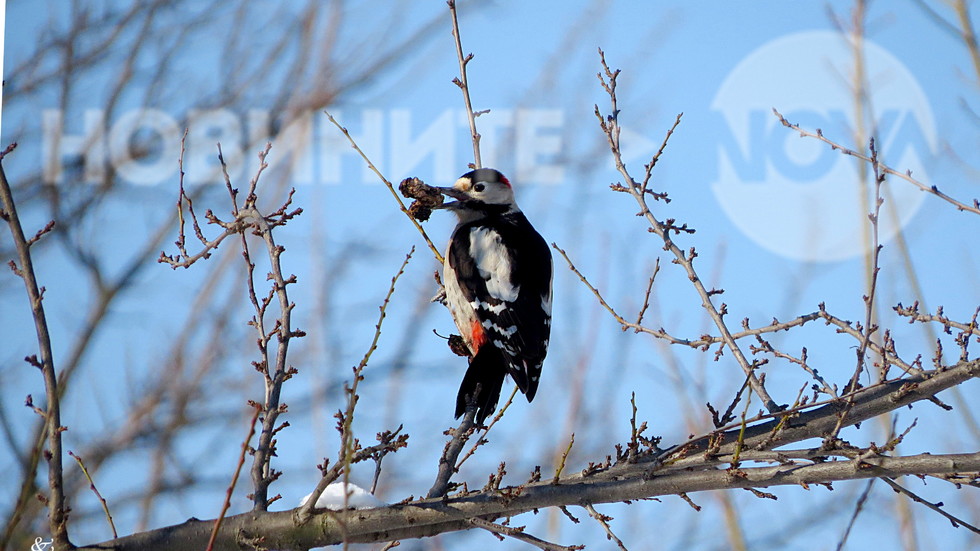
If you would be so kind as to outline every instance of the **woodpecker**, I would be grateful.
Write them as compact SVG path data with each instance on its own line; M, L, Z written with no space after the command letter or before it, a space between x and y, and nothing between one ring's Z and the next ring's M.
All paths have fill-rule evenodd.
M513 188L507 178L495 169L483 168L468 172L459 178L452 187L437 189L455 200L441 205L458 216L458 224L452 234L446 251L443 276L447 302L454 321L470 353L469 365L457 395L455 417L459 418L465 411L468 399L474 399L477 406L476 420L480 425L496 407L504 380L509 373L529 403L534 399L550 338L552 296L552 257L548 246L516 204Z

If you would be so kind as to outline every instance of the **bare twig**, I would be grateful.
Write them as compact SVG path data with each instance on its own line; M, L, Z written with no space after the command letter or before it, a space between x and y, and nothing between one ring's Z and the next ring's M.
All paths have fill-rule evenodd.
M744 443L745 432L747 425L746 419L749 407L750 407L752 395L750 393L746 400L744 408L741 417L739 431L732 460L732 467L737 468L739 464L739 460ZM733 408L736 402L733 402Z
M820 386L819 388L828 395L835 398L838 396L836 386L829 383L819 374L817 370L808 364L807 359L807 348L803 346L799 357L775 349L770 342L765 339L760 335L755 335L760 347L751 347L752 352L767 352L778 358L784 359L794 364L798 365L812 377Z
M523 527L514 527L506 526L485 520L478 517L474 517L469 520L470 524L484 529L496 534L503 536L507 536L547 551L576 551L584 548L584 545L574 546L564 546L543 540L525 532Z
M980 215L980 200L974 198L969 205L955 199L943 192L935 185L930 186L912 177L911 171L901 172L878 162L881 172L898 177L912 184L921 190L931 194L953 205L960 211L965 211ZM814 132L803 129L799 125L791 123L777 110L773 109L773 113L783 125L799 133L801 137L813 138L828 144L832 149L840 152L845 155L854 157L866 162L871 163L873 159L861 153L841 145L825 137L819 128Z
M459 65L460 76L452 80L462 91L466 111L470 130L474 153L474 159L473 168L482 168L482 162L480 150L480 141L481 137L476 128L476 117L486 112L474 112L470 98L466 66L474 57L472 53L464 56L461 41L455 0L447 0L452 20L452 34L454 38Z
M869 145L871 155L870 160L873 172L875 191L875 201L868 216L871 226L870 237L872 247L868 264L868 292L863 298L865 305L865 322L862 331L860 327L857 331L861 334L860 343L856 351L856 365L850 380L844 391L848 393L845 409L841 412L837 426L827 437L827 442L836 439L842 427L843 421L849 409L853 404L854 396L853 390L858 388L860 377L864 370L866 353L872 341L872 336L876 331L874 302L876 295L880 251L882 247L879 243L879 220L880 210L883 200L881 193L881 185L884 181L884 175L880 171L875 141L871 137ZM885 363L882 361L881 378L884 378Z
M280 258L285 249L276 243L272 231L302 213L302 209L289 210L295 190L291 191L279 209L270 214L262 214L257 207L256 191L261 175L268 166L266 159L271 149L270 142L258 153L259 167L250 181L247 195L241 208L237 202L237 192L227 177L227 167L219 146L219 158L232 204L232 221L220 220L210 209L205 213L208 223L220 226L225 231L217 238L209 241L205 236L193 208L193 204L183 187L182 157L180 176L180 196L178 200L179 236L177 241L178 255L172 256L161 253L159 260L174 267L188 267L198 260L207 258L223 239L237 233L241 238L243 258L247 272L246 282L249 299L255 312L249 323L257 332L260 360L252 365L264 376L265 392L260 419L262 428L255 448L250 450L254 457L251 473L254 490L251 496L255 510L267 510L269 504L281 496L268 497L268 486L282 474L271 468L271 459L275 454L275 435L289 423L278 424L279 414L286 412L286 405L280 402L281 385L298 371L286 362L290 340L305 336L304 332L291 326L291 313L296 305L289 301L287 286L296 282L295 275L284 277ZM267 279L272 282L270 291L260 299L255 289L255 265L252 261L246 230L261 238L266 247L269 264ZM191 256L185 246L183 209L186 201L195 235L203 246L202 250ZM280 315L270 330L266 331L265 316L268 309L277 298ZM270 345L274 338L276 342L273 355Z
M503 406L498 411L474 444L462 458L456 463L456 470L457 472L464 462L475 453L478 448L488 442L486 437L489 432L503 416L506 411L512 403L519 388L515 386L511 394Z
M591 503L587 503L583 506L592 518L593 518L601 525L606 533L607 540L612 540L621 551L628 551L628 550L623 543L615 534L608 523L614 518L598 512Z
M904 307L900 302L894 309L897 314L901 316L910 318L909 324L915 321L920 322L934 322L943 325L944 332L951 333L950 328L955 328L971 335L980 335L980 326L974 321L967 323L958 322L949 318L943 314L943 307L939 307L936 314L923 314L919 312L919 302L917 301L908 307Z
M602 307L606 309L621 326L624 330L631 329L638 333L646 333L663 340L671 344L685 346L697 349L707 350L711 345L723 343L723 337L704 335L697 339L686 339L674 336L662 328L654 329L629 321L608 303L600 292L574 264L563 249L552 242L551 246L562 255L569 268L589 289L597 299ZM738 340L746 337L778 332L801 326L823 317L820 312L812 312L784 322L775 320L769 325L748 329L731 334L733 339Z
M87 239L80 241L70 239L66 236L72 232L87 207L74 206L66 213L59 207L53 205L61 222L59 236L70 249L70 253L85 260L80 260L92 283L94 299L79 320L81 324L66 352L58 377L58 394L64 397L74 376L85 364L88 350L97 337L103 324L112 317L113 305L128 295L123 291L138 285L140 272L147 267L157 254L161 245L167 238L178 215L176 214L161 221L156 230L122 265L111 270L111 275L105 270L103 265L82 249L92 242ZM27 441L31 443L28 449L27 461L23 466L19 492L0 538L0 549L9 545L33 497L37 494L35 474L42 456L46 434L45 421L41 421L35 424ZM135 434L124 430L122 434L104 437L83 453L91 471L97 471L101 463L111 455L132 448L123 444ZM146 426L159 427L150 431L173 430L189 425L189 418L176 414L182 420L174 424L152 423ZM164 387L169 388L175 381L169 377L162 377L155 389L148 389L144 396L152 404L160 404L150 397ZM138 410L135 417L153 418L154 405ZM156 495L151 482L150 491L143 493L146 502ZM72 488L70 479L65 497L70 500L73 492L81 487ZM182 355L176 345L172 350L175 357ZM169 438L162 435L160 442L174 442ZM154 454L153 462L166 454ZM185 407L195 402L178 401ZM197 327L189 321L189 327ZM204 289L213 287L207 284Z
M878 274L880 270L879 263L880 252L882 247L879 242L879 220L880 210L883 200L881 193L881 185L884 181L884 175L880 174L877 149L876 151L874 138L870 139L869 145L871 154L871 164L874 178L875 200L872 210L868 215L871 225L871 256L868 294L864 297L865 307L865 320L863 337L857 351L857 364L850 383L851 388L856 387L860 374L864 369L866 352L876 329L874 318L874 303L876 294Z
M272 144L268 144L259 155L259 166L249 185L249 190L243 206L238 211L238 219L250 219L254 233L260 237L265 245L269 263L267 279L272 281L272 286L268 294L259 302L254 289L254 272L255 264L251 261L245 231L241 232L243 256L248 272L247 282L250 300L255 311L252 324L259 336L257 340L262 360L255 367L264 376L265 394L262 406L261 429L255 449L251 473L254 490L252 495L253 507L257 510L266 510L269 504L281 496L268 497L268 487L282 474L271 467L271 460L276 452L275 435L289 423L278 424L279 415L287 410L286 404L280 402L282 384L298 371L287 363L288 349L291 339L305 336L304 332L292 328L291 315L295 305L289 300L287 286L297 281L295 274L285 278L282 271L281 256L286 249L276 243L273 233L274 228L285 225L289 220L301 213L302 209L286 212L292 201L292 191L280 208L269 216L263 215L256 206L256 189L260 176L267 166L266 159ZM279 316L271 330L265 331L264 316L274 298L278 300ZM274 337L276 341L274 361L270 355L269 344ZM234 192L230 191L234 203Z
M686 492L681 492L677 495L683 500L693 509L697 512L700 512L702 509L702 507L698 505L688 496Z
M216 537L219 532L222 523L229 508L235 487L244 464L251 440L255 433L255 429L261 410L256 403L253 407L254 411L249 425L249 429L247 435L242 444L237 465L234 472L232 479L226 491L226 495L219 514L215 522L205 551L212 551Z
M637 416L636 397L635 392L631 392L631 396L630 403L631 407L630 428L630 440L627 447L626 460L629 461L634 461L639 451L639 439L645 425L645 424L638 430L637 423Z
M375 470L371 486L369 491L372 495L376 494L378 485L382 472L382 463L385 456L389 453L396 450L396 448L382 447L383 448L370 455L375 464ZM393 432L388 431L378 434L378 439L382 446L388 445L395 441L395 438L398 434L403 429L403 425L399 425L399 427Z
M38 364L44 381L46 401L44 418L48 449L44 454L48 462L48 488L50 493L47 498L49 525L55 548L61 550L71 549L72 545L69 540L67 527L68 509L65 502L65 492L63 476L63 457L61 433L66 429L61 423L60 398L49 331L43 306L44 287L38 285L30 251L30 244L24 233L16 208L10 186L2 166L0 164L0 208L11 232L18 259L19 266L11 260L11 268L24 282L33 316L40 356L34 363Z
M187 132L186 128L180 143L180 154L178 159L179 191L177 205L178 237L175 243L178 249L178 254L171 256L162 251L156 261L168 264L174 269L179 267L188 268L198 260L210 258L212 251L216 250L224 239L232 235L242 232L244 221L240 218L237 203L235 199L238 190L232 190L220 145L218 144L218 157L225 177L229 192L232 197L234 221L230 223L225 223L217 219L210 210L206 212L207 223L221 226L224 231L216 237L210 240L205 237L194 208L193 201L184 186L184 179L185 173L183 167ZM186 247L184 208L185 202L192 224L192 228L197 238L203 246L201 250L193 255L189 253ZM265 152L267 154L271 144L267 144Z
M418 221L411 214L396 190L394 185L380 172L366 155L359 147L347 129L341 125L329 112L324 112L328 118L345 136L367 165L379 178L385 185L398 204L399 210L409 218L413 225L423 238L439 264L443 264L444 260L442 255L433 243Z
M873 478L868 480L867 484L855 504L854 510L850 518L843 534L837 545L836 550L841 551L846 543L850 533L869 496L876 479Z
M358 390L359 384L364 378L363 373L379 343L384 320L387 316L387 308L394 293L397 282L404 272L415 251L414 245L406 255L396 274L392 278L388 290L379 307L379 315L371 343L358 365L352 368L353 379L351 383L344 386L347 402L346 411L339 411L335 416L338 420L337 428L340 433L341 441L337 462L332 469L327 470L324 462L323 475L307 501L300 507L299 518L303 523L311 517L317 500L330 483L342 476L345 489L348 485L351 465L369 458L375 458L377 469L380 469L380 460L387 453L406 445L407 435L402 435L396 439L402 427L393 432L389 431L378 435L379 445L361 449L358 440L353 437L352 425L356 406L359 400ZM346 507L348 495L345 490L344 503Z
M644 296L643 303L639 311L635 325L636 326L641 326L642 324L643 318L650 304L650 298L654 283L660 269L660 262L658 257L655 262L655 265L647 286Z
M656 234L664 242L664 248L674 254L674 263L682 266L702 300L702 306L718 328L721 338L749 380L750 387L761 399L767 410L771 412L779 411L780 407L770 396L755 373L755 366L749 362L729 330L723 318L723 310L716 307L712 299L712 293L705 288L693 265L696 254L693 248L687 253L674 243L671 233L689 233L694 232L685 225L676 225L672 219L663 222L654 216L647 203L647 196L651 191L634 180L627 170L622 158L620 146L620 135L621 129L618 120L620 114L616 94L617 78L620 72L611 70L607 64L601 48L599 54L603 71L597 75L610 100L610 114L604 117L596 104L595 114L606 137L617 169L623 178L624 185L613 186L614 191L626 191L633 197L640 207L639 215L646 218L650 226L650 231ZM669 132L668 137L680 123L682 114L678 114ZM651 168L666 145L666 139L665 143L650 162ZM654 194L654 198L666 200L666 194Z
M949 513L942 508L943 503L932 503L924 499L897 483L891 478L883 476L882 480L897 492L905 495L914 501L922 504L945 517L949 520L954 527L962 526L975 533L980 535L980 528L973 525Z
M90 488L100 502L104 513L113 535L113 538L117 538L118 536L111 513L110 513L107 502L98 490L92 477L85 465L81 457L69 450L67 454L74 458L78 464L90 486Z
M954 5L959 25L960 25L959 32L966 46L973 65L975 76L980 80L980 47L978 44L977 34L974 28L973 21L969 12L969 2L966 0L955 0Z
M561 475L564 470L568 456L570 453L574 444L576 434L572 433L569 440L568 446L562 454L555 471L555 474L552 480L552 484L559 484Z
M838 332L850 335L860 342L864 342L864 332L854 327L850 321L843 320L831 314L827 311L824 303L821 303L816 314L819 318L823 319L829 324L838 327ZM923 373L922 369L904 361L895 354L890 353L877 343L872 340L868 342L868 347L872 350L884 357L887 353L890 362L894 365L898 366L904 371L909 374L919 375Z
M17 142L12 142L5 147L3 151L0 151L0 162L10 153L17 148L18 144Z
M377 348L381 335L383 323L387 315L387 310L399 279L403 274L415 251L416 247L412 246L396 273L391 279L391 283L379 309L379 315L372 340L367 350L358 365L353 368L353 379L350 385L345 385L345 391L348 397L346 410L341 416L339 422L341 437L341 447L339 461L343 466L343 481L345 488L349 484L350 470L357 444L353 434L352 426L356 406L359 400L358 390L359 384L364 378L363 372ZM310 498L310 503L315 503L320 494L316 494ZM347 495L345 491L344 499L345 507L347 502ZM381 468L379 459L377 468Z
M217 144L218 158L221 168L224 181L232 203L232 214L237 217L239 212L237 200L238 190L232 186L228 170L221 147L220 142ZM182 150L180 163L181 165L181 179L183 176L183 171L182 167L183 159L183 139L182 141Z

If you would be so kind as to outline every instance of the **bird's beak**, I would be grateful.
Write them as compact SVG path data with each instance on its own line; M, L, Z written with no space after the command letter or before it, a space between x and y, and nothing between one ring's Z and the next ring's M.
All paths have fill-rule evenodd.
M453 187L437 187L436 189L446 196L458 200L444 203L436 208L447 209L451 209L459 205L459 201L464 201L467 197L465 193Z

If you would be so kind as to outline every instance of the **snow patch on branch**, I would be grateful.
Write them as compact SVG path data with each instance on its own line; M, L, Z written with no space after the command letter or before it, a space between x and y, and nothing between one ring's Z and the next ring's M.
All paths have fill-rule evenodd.
M346 508L353 509L368 509L387 506L388 504L380 500L364 489L352 483L346 484L347 492ZM343 510L345 507L344 490L344 482L335 482L328 485L316 502L316 508L334 510ZM299 504L300 507L310 499L312 493L303 497Z

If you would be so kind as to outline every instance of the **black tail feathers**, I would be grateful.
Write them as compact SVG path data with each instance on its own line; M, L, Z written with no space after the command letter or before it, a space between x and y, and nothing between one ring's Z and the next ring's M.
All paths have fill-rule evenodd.
M465 412L468 399L472 400L474 393L477 408L476 421L480 425L494 411L499 400L503 382L507 375L506 362L501 352L495 346L483 346L471 360L458 392L456 403L455 417L458 418Z

